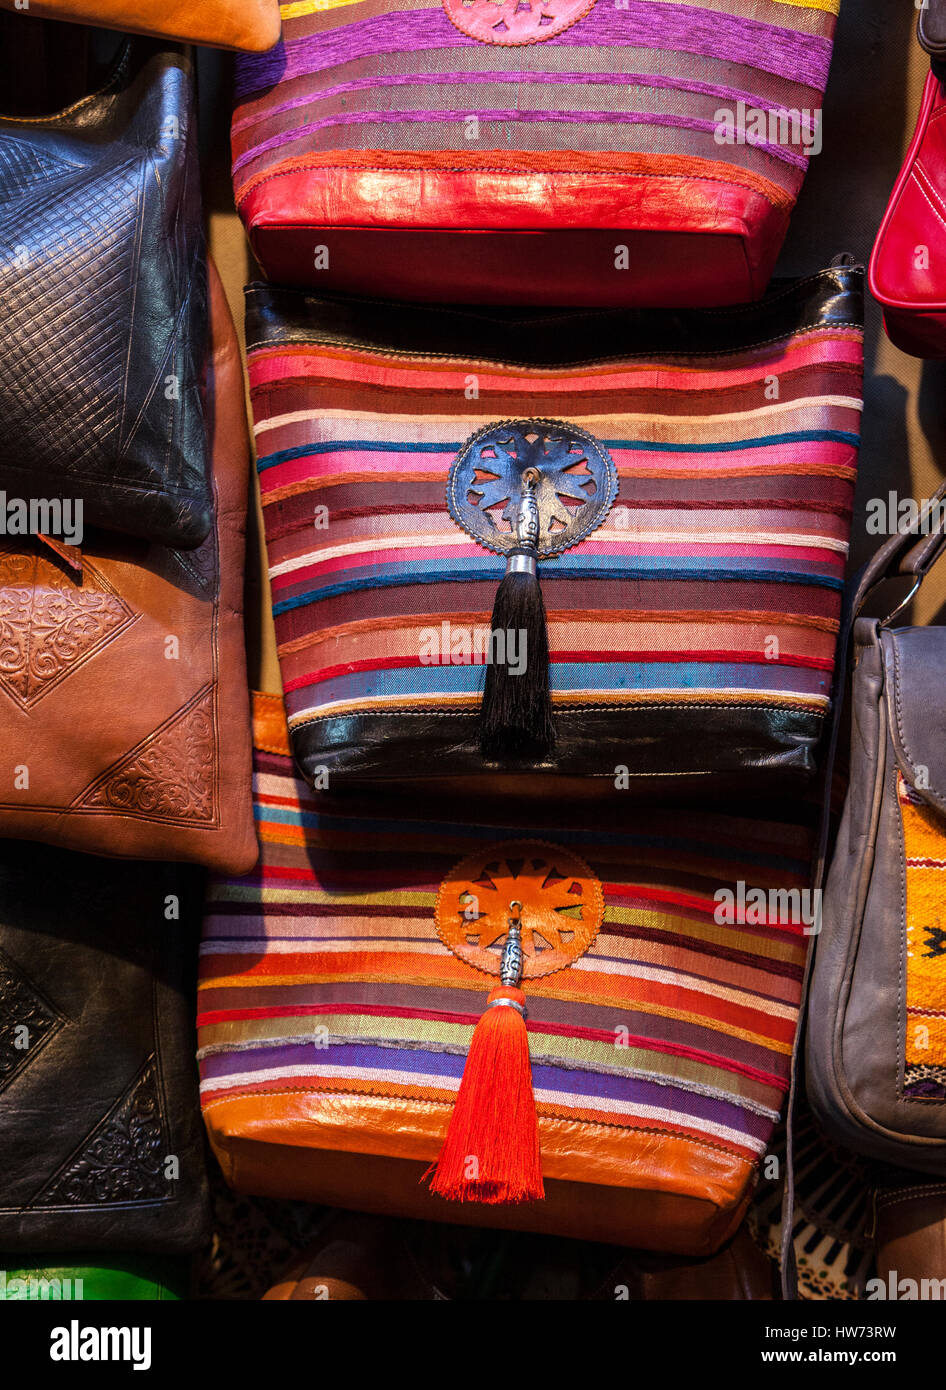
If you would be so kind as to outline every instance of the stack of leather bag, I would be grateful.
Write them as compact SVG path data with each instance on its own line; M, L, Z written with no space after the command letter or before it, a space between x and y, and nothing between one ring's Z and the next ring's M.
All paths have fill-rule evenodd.
M82 1278L86 1297L178 1297L188 1289L187 1266L150 1265L149 1256L189 1255L207 1238L208 1204L191 1041L195 940L203 894L201 866L241 873L257 858L249 801L249 720L242 618L244 539L249 460L240 357L232 320L204 242L191 57L164 42L118 39L96 92L53 114L0 120L0 302L4 319L1 468L6 524L0 544L0 738L4 764L0 827L0 1012L3 1182L0 1241L10 1298L21 1280ZM56 49L35 54L43 73Z
M256 874L210 887L198 1017L205 1120L227 1179L240 1189L449 1222L513 1226L705 1258L727 1241L741 1222L785 1096L805 952L804 922L785 911L718 930L717 892L802 890L812 853L805 790L828 709L860 423L860 272L842 263L759 302L804 172L804 129L790 149L722 151L709 120L724 90L812 97L826 79L833 17L807 12L773 59L773 27L730 14L732 53L669 6L575 7L553 18L522 6L426 6L403 13L369 1L336 9L294 5L274 52L237 60L233 136L235 199L269 282L248 289L246 337L275 622L289 728L273 700L257 700L256 802L262 854ZM466 1176L424 1176L445 1144L473 1029L519 902L543 1200L528 1200L483 1139ZM528 469L539 472L534 560L546 608L551 713L512 716L505 741L489 728L483 669L463 648L464 634L486 630L509 555L528 548L519 527ZM691 54L704 59L714 86L689 81ZM495 1100L498 1129L517 1105L509 1093Z
M97 0L31 0L30 15L0 15L56 88L58 18L89 23L65 67L84 94L0 117L0 477L7 520L0 550L0 1172L0 1251L13 1280L82 1278L102 1296L186 1297L187 1273L146 1259L194 1254L212 1229L202 1137L236 1193L330 1209L269 1298L770 1298L793 1292L793 1260L828 1189L836 1245L842 1168L850 1244L835 1283L801 1262L806 1296L852 1296L865 1285L867 1236L850 1214L876 1185L890 1213L915 1170L942 1177L946 1085L936 863L944 862L939 629L901 629L861 616L873 587L897 571L920 580L940 553L944 525L892 537L854 587L846 581L863 403L863 269L845 253L793 280L771 278L816 139L838 8L832 0L560 0L363 0L169 7L158 17ZM281 690L249 695L242 609L250 448L240 349L220 279L204 248L192 54L183 41L233 48L232 190L263 276L246 289L246 359ZM821 909L851 633L856 650L851 788ZM816 1126L803 1107L805 1047Z

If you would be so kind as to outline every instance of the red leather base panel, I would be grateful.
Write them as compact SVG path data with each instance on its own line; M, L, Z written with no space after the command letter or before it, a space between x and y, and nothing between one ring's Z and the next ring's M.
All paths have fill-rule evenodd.
M658 156L549 152L529 156L529 167L505 166L501 151L434 154L427 152L314 153L284 162L278 172L258 175L236 189L237 205L264 273L273 281L328 290L429 302L612 307L708 307L753 301L764 293L787 229L793 199L771 182L721 162Z

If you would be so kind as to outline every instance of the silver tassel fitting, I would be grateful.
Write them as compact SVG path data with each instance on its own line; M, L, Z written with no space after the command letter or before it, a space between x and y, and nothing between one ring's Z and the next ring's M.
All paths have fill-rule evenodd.
M507 564L507 573L528 573L533 575L537 574L537 554L540 532L540 521L536 490L539 477L538 471L530 467L522 475L523 490L521 495L516 522L517 545L522 548L520 552L510 555Z
M523 957L521 939L521 929L520 918L509 919L509 924L507 938L503 949L500 970L500 981L502 985L517 987L521 984L523 969Z
M500 969L500 983L505 986L518 988L521 983L524 964L521 933L521 919L518 913L508 919L508 931L501 958ZM510 1007L516 1009L525 1019L528 1015L525 1008L515 1000L500 998L487 1005L487 1008L498 1007ZM521 904L517 902L510 904L514 911L521 908Z

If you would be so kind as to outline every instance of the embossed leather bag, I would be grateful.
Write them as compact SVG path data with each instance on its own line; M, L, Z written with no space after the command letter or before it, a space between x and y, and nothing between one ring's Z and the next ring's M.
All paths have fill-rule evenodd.
M242 370L234 326L214 270L211 299L213 350L209 376L208 415L217 502L214 529L199 549L186 552L99 532L78 557L66 550L63 558L36 539L0 538L0 740L7 772L0 794L0 836L40 840L97 854L196 862L238 873L252 867L256 854L250 799L250 728L242 614L243 564L249 458Z
M189 1251L199 1247L207 1230L206 1180L189 1035L192 958L189 930L199 909L202 875L179 866L101 861L41 845L4 843L0 849L0 1206L0 1251Z
M946 627L900 627L861 616L854 624L851 781L825 890L823 927L816 943L807 1013L807 1077L809 1098L827 1132L850 1149L900 1167L946 1175L946 892L943 875L946 868L946 700L943 677L946 666ZM913 580L913 593L944 549L944 485L935 496L936 512L926 511L929 528L894 536L883 545L864 572L853 605L856 614L874 586L898 574Z
M26 9L15 0L0 0L0 8L15 11L25 18L52 19L162 37L230 49L261 51L271 48L279 37L281 24L278 0L169 0L157 4L154 0L64 0L30 0Z
M300 0L285 8L282 41L268 54L239 57L232 139L235 198L257 257L270 279L317 288L443 302L681 306L738 303L764 293L812 152L820 148L820 104L829 69L838 0L691 0L401 0L351 0L347 3Z
M0 116L0 320L3 324L3 370L0 374L0 479L6 523L9 500L82 503L82 527L104 527L173 546L194 548L205 540L211 527L212 501L201 396L206 357L206 278L191 58L142 40L125 43L111 77L100 91L51 116L22 120ZM53 529L44 512L34 529Z
M529 680L534 644L520 652L517 623L498 625L490 606L522 547L517 523L526 491L536 491L539 538L530 558L546 607L552 743L515 772L571 778L574 795L621 774L652 798L659 789L733 780L764 791L775 776L809 777L830 699L857 455L862 384L862 269L841 265L779 288L760 304L715 311L462 311L337 298L259 285L248 290L247 345L277 642L295 756L309 779L413 781L509 772L514 763L483 749L481 711L491 669L503 663Z
M260 867L247 879L210 882L201 953L198 1017L203 1114L226 1179L240 1191L449 1222L510 1227L659 1250L707 1254L738 1227L786 1092L807 938L787 896L807 883L811 842L805 822L783 798L777 811L746 805L738 814L644 809L630 815L619 791L581 816L556 801L454 800L449 808L371 794L340 797L312 791L293 768L280 698L255 696L256 810L261 850ZM545 1200L502 1202L488 1194L447 1202L419 1181L441 1148L477 1017L498 971L508 898L520 898L532 1076ZM736 904L740 880L746 892L783 890L755 920Z

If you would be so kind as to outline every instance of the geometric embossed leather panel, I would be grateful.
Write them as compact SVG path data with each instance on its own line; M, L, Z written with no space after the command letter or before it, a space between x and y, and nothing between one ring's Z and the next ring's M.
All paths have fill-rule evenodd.
M125 449L122 422L133 322L129 310L138 273L139 246L134 232L141 215L143 173L140 156L112 168L110 179L73 178L55 186L60 215L50 218L47 199L25 199L12 211L20 244L29 252L28 262L4 278L5 333L19 350L10 360L15 373L3 396L4 438L15 441L20 463L40 476L46 471L52 424L56 448L76 477L92 475L102 480L104 471ZM62 389L60 409L50 421L51 392L57 379L68 373L68 391ZM79 372L75 358L77 341L83 345L83 369ZM0 179L6 175L5 149L0 145ZM28 354L28 343L43 344L43 353ZM82 235L76 236L80 199Z
M189 1251L203 1239L206 1200L202 1132L196 1089L191 991L194 971L193 942L204 898L204 874L190 865L97 858L37 843L0 841L0 978L14 978L11 1019L26 1020L32 1039L28 1063L0 1093L0 1250L37 1252L63 1250ZM166 904L173 895L180 920L167 921ZM166 1159L173 1154L179 1161L176 1171L166 1171ZM34 1020L48 1029L40 1047Z
M127 815L139 815L168 821L216 823L217 817L214 748L214 688L207 684L188 704L117 763L108 769L75 799L71 809L115 810Z
M65 1165L42 1189L29 1205L36 1207L172 1200L175 1185L164 1176L164 1160L170 1151L169 1139L164 1127L155 1060L152 1055L139 1075Z
M0 116L0 319L3 325L3 371L0 375L0 486L20 498L82 499L85 524L186 548L202 543L212 524L212 504L201 390L206 354L206 269L197 160L192 64L184 54L144 39L128 40L105 86L73 106L37 121Z
M66 174L78 167L50 149L26 146L0 133L0 168L2 175L0 182L0 205L21 198L30 188Z
M0 951L0 1092L6 1087L63 1025L64 1018L9 958ZM26 1028L25 1036L19 1031Z
M130 608L88 560L84 561L81 587L63 573L62 568L39 553L0 550L0 687L24 709L28 709L136 619Z

